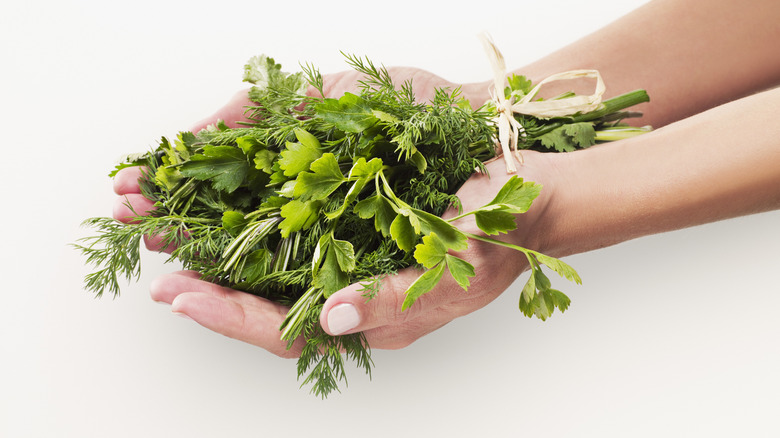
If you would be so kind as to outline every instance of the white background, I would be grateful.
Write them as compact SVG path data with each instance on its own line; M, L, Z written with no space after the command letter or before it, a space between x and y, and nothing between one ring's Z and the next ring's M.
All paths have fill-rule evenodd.
M485 309L458 320L401 351L374 351L375 372L372 380L352 369L349 387L323 402L297 386L294 361L279 359L259 349L207 331L148 299L148 285L156 275L178 269L156 254L145 254L141 279L125 288L120 298L97 300L82 289L81 278L90 271L69 244L90 232L78 226L86 217L110 215L114 199L107 173L121 154L148 150L163 135L169 135L208 115L241 87L242 64L254 54L269 53L291 71L301 62L313 62L324 73L345 69L340 49L389 65L416 65L457 81L485 80L491 75L476 34L489 29L514 69L593 31L641 4L642 0L500 2L346 1L164 2L30 1L7 3L0 16L0 155L2 296L0 304L0 437L47 437L444 436L631 437L684 436L779 436L780 385L778 252L780 211L645 238L566 259L581 272L585 285L564 287L573 299L571 310L544 323L524 318L517 309L518 284Z

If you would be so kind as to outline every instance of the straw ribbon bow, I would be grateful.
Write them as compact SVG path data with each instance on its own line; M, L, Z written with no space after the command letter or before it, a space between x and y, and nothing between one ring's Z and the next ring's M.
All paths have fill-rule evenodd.
M543 119L572 116L577 113L586 113L600 108L605 86L602 78L597 70L573 70L552 75L541 81L526 95L516 102L506 98L504 92L506 77L506 66L503 56L489 35L483 32L480 37L492 67L494 75L494 89L490 92L498 112L495 122L498 128L498 142L505 160L508 173L513 173L517 170L512 155L513 151L520 163L524 162L517 148L518 141L520 136L525 137L525 131L523 127L514 117L514 113L528 115ZM596 86L592 95L578 95L552 100L532 101L542 86L548 83L560 80L570 80L583 77L596 79Z

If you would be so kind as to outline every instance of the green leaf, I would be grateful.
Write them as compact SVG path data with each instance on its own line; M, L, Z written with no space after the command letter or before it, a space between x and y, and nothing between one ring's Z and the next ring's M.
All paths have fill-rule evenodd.
M538 291L543 291L548 289L551 287L551 283L548 277L539 269L534 269L532 272L535 278L535 283Z
M244 74L243 81L248 82L263 88L267 87L269 83L273 81L277 78L282 75L280 64L275 63L274 59L264 55L251 57L244 68Z
M254 283L269 273L273 257L273 253L265 249L258 249L249 254L246 258L246 262L242 273L245 278L245 281L249 283Z
M326 153L312 163L310 167L311 172L303 172L298 175L294 190L294 196L303 201L311 199L316 200L325 199L334 191L346 180L341 172L339 165L335 157L332 153Z
M530 305L536 294L537 289L535 280L535 276L532 272L522 290L520 301L520 309L523 310L525 305L526 306ZM531 316L533 312L529 314L524 311L522 312L527 316Z
M273 164L279 154L265 149L262 150L260 150L255 154L254 161L256 169L263 171L264 173L271 174L273 173Z
M356 259L353 246L350 242L333 238L332 233L327 233L320 238L313 260L313 285L323 290L326 297L335 292L349 285L349 277L348 273L354 270L356 265Z
M523 95L527 95L531 90L533 86L532 82L523 75L513 74L507 78L508 83L510 92L515 92L517 91L522 92Z
M326 98L320 103L315 105L315 110L318 117L333 125L337 128L345 132L361 132L374 125L378 120L368 103L361 97L351 93L346 93L339 99Z
M589 122L574 123L566 124L555 129L538 137L543 146L549 149L553 149L559 152L571 152L579 148L585 148L595 144L596 134L593 123Z
M349 277L347 273L342 270L338 263L338 259L331 246L326 253L321 265L312 279L313 286L322 289L326 298L335 292L349 285Z
M523 314L529 317L535 316L544 321L551 316L556 307L563 313L570 306L570 300L566 295L559 291L551 288L549 280L540 270L535 269L532 273L522 292L519 302L519 307Z
M346 211L348 205L352 203L363 189L366 185L367 179L363 178L355 181L348 191L342 204L340 208L334 211L326 213L325 216L329 219L334 219L342 214Z
M377 110L373 110L372 112L374 116L378 118L381 121L387 123L396 124L394 123L399 123L401 120L391 114L381 111Z
M508 213L517 214L524 213L529 209L541 190L541 185L533 182L524 182L523 179L517 176L512 176L502 187L492 201L485 206L498 206L498 209L502 210Z
M250 156L254 155L260 150L265 148L253 137L249 136L244 136L236 139L236 143L239 148L243 151L245 155Z
M229 210L222 213L222 225L228 232L231 236L235 237L239 235L244 228L250 221L250 220L246 218L244 214L236 211Z
M174 191L178 184L183 178L183 176L177 168L173 166L164 166L158 168L154 176L155 182L158 186L163 187L170 192Z
M465 290L467 290L470 283L469 278L476 276L474 266L462 259L447 253L444 258L450 273L455 281Z
M178 167L182 175L200 180L209 180L215 189L230 193L236 190L244 180L250 167L247 158L241 150L230 146L217 146L205 145L202 154L192 156L190 161L185 162Z
M390 228L397 215L390 202L385 196L378 194L360 201L353 207L354 212L362 219L368 219L373 217L375 229L382 232L383 236L387 237L391 235Z
M444 242L434 233L432 233L422 238L422 243L416 245L414 255L415 260L426 268L430 269L443 261L448 249Z
M563 126L561 126L538 137L538 139L544 147L561 152L571 152L577 149L567 134Z
M391 238L395 241L399 248L407 252L411 252L417 239L417 234L408 217L398 214L392 222L389 229Z
M348 241L332 238L331 247L336 257L339 267L345 272L350 272L354 270L356 266L356 259L353 245Z
M439 239L441 239L448 248L457 251L465 250L468 246L468 239L466 235L451 224L439 217L425 211L411 208L411 212L416 217L419 222L421 230L423 234L437 234Z
M444 272L445 267L445 263L440 263L431 269L426 271L412 283L406 292L406 296L402 305L402 311L404 311L411 307L418 298L424 294L432 290L440 280Z
M278 161L281 170L286 177L295 177L300 173L308 170L313 162L322 156L322 154L319 141L310 134L305 131L296 128L295 132L299 142L286 142L286 149L281 152L281 156Z
M427 168L427 161L423 155L423 154L416 150L409 158L407 161L415 165L415 166L421 174L424 174Z
M322 205L322 201L308 201L304 202L299 200L293 200L283 205L280 212L281 216L285 218L279 225L282 237L287 238L293 232L309 228L316 222L319 217L319 212Z
M504 233L516 229L517 226L513 214L502 211L493 210L491 211L477 211L475 214L476 224L482 231L489 235L495 235L500 233Z
M546 266L565 278L578 284L582 283L581 277L579 275L571 266L560 260L543 254L534 252L534 256L538 262Z
M364 178L369 179L373 178L382 168L383 164L382 160L379 158L374 158L369 161L362 157L360 157L353 165L349 173L348 178L351 179L357 178L362 179Z
M586 148L594 144L595 144L596 133L593 124L589 122L581 122L564 125L564 132L570 137L573 144L582 148Z
M569 307L571 302L570 298L560 291L553 289L549 289L545 291L547 295L547 301L551 302L554 306L558 308L561 312L565 312Z
M321 149L321 145L318 139L314 135L303 129L299 128L295 128L293 131L295 135L297 140L306 147L319 150Z

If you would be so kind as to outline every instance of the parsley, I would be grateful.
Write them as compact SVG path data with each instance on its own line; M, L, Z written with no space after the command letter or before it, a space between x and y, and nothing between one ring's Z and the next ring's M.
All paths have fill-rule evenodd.
M155 151L130 157L116 168L142 165L148 169L141 180L142 193L156 203L152 214L137 216L131 225L102 217L83 222L98 233L75 245L97 269L85 278L86 288L99 296L106 291L118 296L120 277L130 280L139 276L140 239L149 234L161 236L173 250L170 260L180 260L185 268L199 271L208 280L291 306L280 331L290 346L301 335L307 340L298 364L298 374L316 395L327 396L345 379L344 358L350 359L371 374L370 348L362 334L330 337L319 326L319 314L326 297L352 283L361 283L367 300L381 293L380 279L412 265L425 271L408 289L401 310L406 310L437 284L447 270L465 291L476 271L470 263L450 253L466 249L471 239L512 248L526 255L532 272L520 296L519 309L526 315L547 319L555 310L566 311L571 300L555 288L541 268L546 268L573 282L581 283L575 270L560 260L491 238L516 228L515 215L527 212L542 187L518 177L511 178L485 206L446 221L439 216L450 206L461 206L454 192L494 154L494 107L489 103L475 111L455 91L437 89L432 103L416 103L409 81L396 89L387 71L362 58L347 56L349 64L364 75L360 95L348 93L336 99L305 96L307 85L322 90L322 75L308 65L303 73L287 74L269 56L252 57L246 66L244 79L254 85L248 95L257 104L246 109L251 122L231 130L221 122L198 133L181 132L173 142L163 138ZM642 90L607 101L599 111L548 120L516 115L527 131L519 147L563 152L588 147L603 137L633 135L620 121L632 115L623 109L648 99ZM523 96L533 86L525 77L513 75L505 91L507 96ZM484 235L468 234L452 226L453 220L472 214Z

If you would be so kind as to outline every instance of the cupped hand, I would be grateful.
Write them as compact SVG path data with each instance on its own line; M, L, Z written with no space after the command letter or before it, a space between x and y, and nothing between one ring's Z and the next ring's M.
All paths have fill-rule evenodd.
M402 348L453 320L483 307L499 296L528 267L525 257L515 250L470 239L468 249L457 254L475 267L476 276L472 278L468 291L464 291L447 273L433 290L419 298L410 309L400 311L406 289L422 273L412 267L383 278L379 293L368 302L362 295L360 284L355 284L333 294L325 303L321 316L323 330L333 335L363 332L371 348L388 349ZM171 304L172 311L188 318L213 331L263 348L282 357L297 357L303 345L301 338L289 349L281 339L279 329L289 308L259 297L201 280L196 272L179 272L158 277L151 286L151 295L154 300ZM476 174L465 183L458 193L465 211L481 207L501 188L508 177L502 160L487 164L490 175ZM544 244L534 238L553 186L550 181L529 211L517 218L518 229L499 237L509 243L539 249ZM537 181L546 179L550 166L548 155L527 152L520 174L530 180ZM474 222L473 216L467 216L455 222L459 229L469 233L482 234ZM443 217L452 217L455 212L449 212Z
M412 267L383 278L380 291L375 298L367 301L360 291L360 285L352 285L333 294L325 303L321 317L323 330L333 335L363 332L371 348L390 349L402 348L458 317L482 308L501 294L527 267L525 257L512 249L472 240L467 250L457 254L475 267L476 276L472 278L470 288L465 292L447 273L432 291L424 295L410 308L402 312L401 307L406 289L422 273ZM289 349L286 341L281 341L279 329L289 308L259 297L201 280L198 273L189 270L160 276L151 284L151 295L154 300L170 304L173 312L188 318L213 331L263 348L281 357L297 357L304 343L301 338ZM128 168L119 172L114 181L114 190L120 196L114 208L114 217L125 222L130 222L135 213L142 214L153 209L153 204L140 193L138 182L142 169ZM465 183L458 193L465 211L478 208L494 196L508 178L502 160L487 163L489 175L476 174ZM418 101L431 100L435 88L456 86L439 77L418 69L400 67L388 69L396 83L411 79ZM518 218L518 229L500 237L504 241L537 249L540 243L532 240L534 224L543 211L548 189L529 212ZM192 130L196 131L218 120L224 120L230 126L243 119L243 108L251 103L243 90L213 115L196 124ZM345 92L357 92L358 72L345 72L324 77L325 96L339 96ZM528 152L520 175L534 181L544 180L548 160L543 155ZM482 103L488 91L482 83L463 86L463 96L475 103ZM481 234L471 215L456 222L457 227L469 233ZM160 246L160 241L151 237L145 241L150 250L171 250ZM447 212L444 217L452 217L455 213Z

